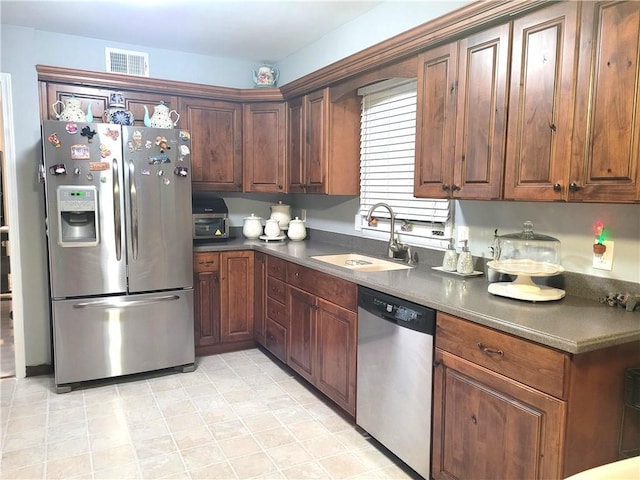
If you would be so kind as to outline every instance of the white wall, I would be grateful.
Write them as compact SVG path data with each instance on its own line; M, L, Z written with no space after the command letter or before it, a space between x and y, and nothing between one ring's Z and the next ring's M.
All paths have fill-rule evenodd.
M455 0L403 1L389 0L326 35L318 41L291 55L277 64L280 71L279 85L283 85L296 79L362 50L470 3L472 1Z

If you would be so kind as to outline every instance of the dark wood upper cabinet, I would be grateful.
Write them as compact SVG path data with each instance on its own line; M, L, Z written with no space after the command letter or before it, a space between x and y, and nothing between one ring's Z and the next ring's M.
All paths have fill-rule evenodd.
M43 119L57 120L52 104L60 100L63 104L72 96L81 100L82 110L85 114L90 110L95 122L105 122L104 113L109 107L109 95L116 90L84 86L50 83L46 87L46 99L41 108L45 109ZM128 91L123 93L125 100L125 108L131 112L134 118L134 125L144 126L144 106L148 107L149 117L153 114L155 106L162 102L171 109L177 109L178 97L173 95L158 93ZM55 108L60 112L61 104ZM183 125L179 121L177 127L179 128Z
M508 132L504 195L504 199L533 200L566 200L567 184L567 171L570 161L575 75L575 62L578 12L580 5L576 2L563 2L526 15L514 21Z
M414 194L418 197L447 197L471 199L498 199L501 194L506 117L509 35L509 25L501 25L493 28L423 53L419 61L416 134L416 160Z
M181 116L181 124L190 131L191 139L192 182L194 190L233 191L242 191L242 104L195 98L179 98L179 112Z
M640 70L638 62L640 55L640 1L621 2L583 2L582 7L581 31L579 54L578 81L575 94L576 106L571 167L568 179L568 200L602 202L632 202L640 200Z
M286 137L287 130L286 117L286 106L284 102L271 102L267 103L247 104L243 105L243 160L244 192L253 192L286 193L286 152L287 148Z
M359 194L360 100L355 91L348 93L337 99L333 98L331 88L326 88L288 102L288 131L289 193L318 193L340 195L355 195Z

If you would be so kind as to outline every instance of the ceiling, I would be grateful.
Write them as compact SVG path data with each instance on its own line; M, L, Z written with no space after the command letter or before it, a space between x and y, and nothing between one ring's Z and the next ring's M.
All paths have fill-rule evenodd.
M309 0L74 0L0 0L0 16L2 23L34 28L40 30L150 47L256 62L276 63L319 39L329 32L380 5L383 1Z

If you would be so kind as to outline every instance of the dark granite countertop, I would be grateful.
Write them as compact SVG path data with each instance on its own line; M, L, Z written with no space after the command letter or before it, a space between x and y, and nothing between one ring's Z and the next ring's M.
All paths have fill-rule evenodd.
M606 306L596 301L578 297L569 296L557 301L534 303L495 296L487 292L488 283L485 277L463 277L433 270L429 264L418 264L414 269L376 272L358 272L309 258L318 255L345 253L369 253L309 239L301 242L266 243L258 240L235 239L222 243L203 244L194 246L194 252L236 250L256 250L366 286L423 305L566 352L575 354L640 340L640 312L627 312L621 308Z

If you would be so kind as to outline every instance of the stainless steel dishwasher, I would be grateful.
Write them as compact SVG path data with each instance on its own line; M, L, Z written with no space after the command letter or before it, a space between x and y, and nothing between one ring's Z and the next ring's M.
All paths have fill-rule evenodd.
M424 478L430 478L432 378L435 320L435 310L422 306L361 286L358 295L358 331L356 423L389 450Z

